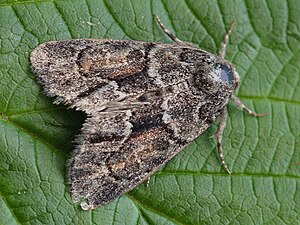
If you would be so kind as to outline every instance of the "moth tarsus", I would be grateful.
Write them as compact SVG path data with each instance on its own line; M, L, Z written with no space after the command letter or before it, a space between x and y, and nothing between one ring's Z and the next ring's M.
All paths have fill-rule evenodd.
M165 28L160 19L156 17L157 22L162 29L176 44L169 44L124 40L98 39L80 39L49 42L42 44L32 51L30 60L38 81L42 85L49 96L56 96L55 103L62 103L87 113L88 117L83 125L81 133L75 140L76 145L69 163L68 176L71 195L75 202L81 202L82 209L87 210L93 209L109 202L148 179L157 169L168 161L209 127L209 125L221 114L221 118L216 135L220 160L224 170L231 173L225 162L222 150L222 134L226 124L228 100L232 99L239 107L253 115L259 115L246 108L233 93L239 82L239 77L232 64L225 60L226 46L231 29L225 37L220 52L220 57L183 42Z
M161 21L159 17L157 16L155 16L157 22L164 33L169 37L176 43L181 46L193 47L195 47L191 45L182 41L175 36L171 31L167 29Z
M246 107L243 103L237 96L233 95L232 95L231 99L237 107L249 114L253 116L258 117L264 116L267 114L262 113L264 114L259 114Z

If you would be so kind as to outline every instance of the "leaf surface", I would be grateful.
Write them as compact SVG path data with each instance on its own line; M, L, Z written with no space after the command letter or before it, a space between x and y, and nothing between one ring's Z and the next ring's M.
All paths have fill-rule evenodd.
M175 0L171 1L104 0L46 1L7 1L0 1L0 221L4 224L209 224L300 224L300 122L299 118L300 108L300 37L300 1L262 1L258 0L234 1ZM237 24L230 38L226 58L234 64L241 78L241 85L236 94L251 108L260 113L268 113L264 118L254 118L236 109L233 104L229 104L229 117L223 138L223 145L226 161L233 173L230 177L222 170L217 155L215 140L210 138L215 132L217 122L152 177L148 188L143 184L109 204L90 212L83 211L71 201L66 180L66 164L73 147L72 141L86 118L84 114L60 105L53 105L51 98L45 96L30 68L29 55L33 48L46 41L76 38L105 38L171 42L158 27L152 15L158 15L166 26L180 39L217 54L222 39L231 23L236 20Z

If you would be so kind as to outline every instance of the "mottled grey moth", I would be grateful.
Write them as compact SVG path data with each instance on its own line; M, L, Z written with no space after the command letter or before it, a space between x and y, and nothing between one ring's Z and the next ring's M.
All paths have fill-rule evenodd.
M224 59L228 38L233 26L229 30L221 47L219 56L207 52L185 43L176 38L157 18L158 23L163 30L176 44L168 44L127 40L95 39L80 39L48 42L40 45L32 51L30 58L33 70L48 96L56 96L55 104L63 103L87 113L88 117L83 125L81 133L76 139L76 145L69 163L68 175L71 195L75 202L81 202L82 209L86 210L93 209L111 201L122 194L132 189L145 180L152 174L208 128L217 116L221 117L216 135L220 160L225 170L230 173L222 155L222 133L225 127L227 115L226 105L231 98L240 108L255 116L260 116L245 107L233 93L239 83L239 77L233 66Z

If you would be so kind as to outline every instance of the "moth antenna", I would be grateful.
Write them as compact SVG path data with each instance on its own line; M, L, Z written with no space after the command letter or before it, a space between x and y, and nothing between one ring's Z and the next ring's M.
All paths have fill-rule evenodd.
M236 21L234 20L231 25L229 29L224 37L223 42L222 41L219 53L219 56L223 58L225 58L226 52L226 48L229 40L229 36L231 35L233 29L236 24Z

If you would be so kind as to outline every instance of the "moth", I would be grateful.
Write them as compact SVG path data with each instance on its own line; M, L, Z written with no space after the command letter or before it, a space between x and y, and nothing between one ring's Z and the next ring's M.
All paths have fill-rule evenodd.
M55 41L45 43L40 45L32 51L30 58L33 71L36 75L38 81L43 87L47 95L55 98L55 104L61 103L85 112L88 116L82 128L80 135L75 138L76 145L68 166L68 174L71 196L75 202L80 202L82 209L87 210L93 209L109 202L140 184L208 128L217 117L221 117L216 134L219 155L222 166L229 174L230 172L225 162L222 151L222 133L225 127L227 115L226 106L231 99L240 108L255 116L262 116L247 108L233 93L239 83L239 77L232 64L224 59L228 38L233 28L233 24L225 36L218 56L185 43L174 36L156 16L158 24L162 29L176 44L169 44L128 40L94 39L82 39Z

